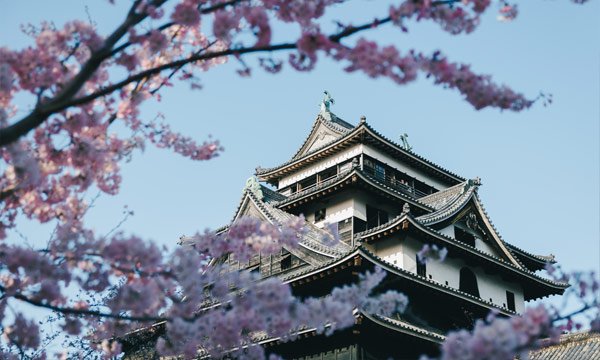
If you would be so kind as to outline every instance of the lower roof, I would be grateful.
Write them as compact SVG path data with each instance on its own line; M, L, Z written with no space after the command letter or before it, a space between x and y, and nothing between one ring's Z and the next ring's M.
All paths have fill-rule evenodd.
M580 359L585 360L600 359L600 333L596 332L580 332L576 333L562 335L558 343L552 343L548 341L542 344L542 348L529 352L529 360L575 360Z

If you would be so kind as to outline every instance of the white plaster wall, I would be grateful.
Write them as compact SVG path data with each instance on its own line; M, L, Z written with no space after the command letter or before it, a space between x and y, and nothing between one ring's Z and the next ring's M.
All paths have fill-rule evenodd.
M442 183L436 179L426 174L420 170L410 167L405 164L374 148L364 144L363 149L363 153L380 161L419 180L420 181L437 189L440 190L447 188L448 186Z
M476 237L475 242L475 247L480 250L485 252L496 257L501 257L502 259L503 255L501 255L489 245L481 239Z
M388 221L399 215L402 211L401 206L393 206L386 204L380 203L380 200L378 200L364 192L356 192L354 198L354 216L366 221L367 218L366 213L366 206L367 204L385 211L388 213Z
M279 189L283 188L331 167L348 160L358 155L362 152L362 144L358 144L335 155L319 161L310 166L292 174L281 178L278 185Z
M524 302L523 289L519 284L507 282L496 275L487 273L480 267L469 267L474 273L476 277L480 296L483 300L490 301L496 305L506 307L507 302L506 293L507 289L515 294L515 305L516 311L520 313L524 310ZM397 261L397 265L408 271L415 273L417 272L416 254L422 248L423 244L418 240L411 238L407 238L403 241L392 238L372 244L370 249L385 260L390 262ZM427 262L426 267L426 273L428 278L442 284L458 289L460 285L460 269L466 266L463 260L457 258L449 257L442 262L434 261Z
M352 217L354 212L354 203L353 199L349 198L339 202L332 204L327 204L326 209L326 215L325 220L320 221L314 224L318 226L318 227L322 227L325 223L336 223L342 220ZM314 211L311 215L314 221Z
M372 251L384 260L392 264L401 268L405 267L404 266L403 249L403 244L401 240L397 237L393 237L374 243L371 251Z
M454 227L455 226L451 225L437 231L443 234L450 237L455 238Z

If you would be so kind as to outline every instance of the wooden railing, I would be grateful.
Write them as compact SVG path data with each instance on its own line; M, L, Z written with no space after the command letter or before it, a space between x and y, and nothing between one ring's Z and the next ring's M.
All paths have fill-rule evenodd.
M418 198L429 195L407 184L401 183L400 179L390 176L386 173L378 172L374 167L363 165L363 171L377 180L412 197Z

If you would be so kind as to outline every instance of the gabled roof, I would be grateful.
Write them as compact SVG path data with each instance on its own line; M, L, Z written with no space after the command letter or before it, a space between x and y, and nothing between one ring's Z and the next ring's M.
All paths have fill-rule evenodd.
M522 262L511 252L507 245L502 239L497 230L493 225L481 203L477 194L478 187L480 183L478 179L474 179L420 199L422 201L436 206L437 210L429 214L418 217L417 220L423 224L429 226L451 219L455 221L462 217L470 210L474 211L476 215L483 223L487 234L489 234L493 245L507 260L519 268L526 268Z
M299 149L291 159L296 159L313 152L323 146L326 145L348 133L354 128L354 126L337 117L335 114L326 111L324 112L320 112L314 122L309 134Z
M521 266L533 271L544 269L546 263L556 263L553 255L544 256L532 254L504 241L485 210L477 192L479 182L477 178L454 186L430 195L420 198L419 201L430 206L434 207L436 211L418 218L423 224L430 225L443 221L457 214L472 201L489 228L490 232L499 244L504 244L500 248L505 247L508 252L513 255L514 260Z
M289 248L285 248L291 253L307 263L313 265L320 264L328 259L335 258L342 255L351 248L343 242L339 242L333 246L329 246L323 242L328 233L309 222L306 222L305 227L306 231L299 243L299 247L295 249ZM269 222L274 225L280 226L285 223L297 218L297 216L278 209L264 200L270 199L273 195L268 192L264 192L265 186L262 192L263 198L259 198L256 193L248 189L243 190L242 197L233 217L232 222L244 216L256 217Z
M290 160L278 166L271 168L265 168L257 167L256 174L260 180L272 182L279 178L306 166L316 160L324 158L336 152L358 143L368 143L374 146L379 147L393 156L437 177L442 179L449 184L455 184L466 180L458 175L418 155L412 151L404 149L403 147L380 134L376 131L363 120L361 123L335 140L313 149L307 153L302 153L301 150Z

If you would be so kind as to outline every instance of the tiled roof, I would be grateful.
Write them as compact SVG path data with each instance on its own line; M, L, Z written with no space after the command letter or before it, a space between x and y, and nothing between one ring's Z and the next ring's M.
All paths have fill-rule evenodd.
M520 248L513 244L505 242L505 244L509 247L512 252L522 253L525 255L538 260L541 262L550 263L556 263L555 256L551 254L549 255L544 255L534 254L526 251Z
M479 181L475 180L470 180L462 184L462 190L459 185L442 191L440 195L436 196L439 193L429 195L425 202L429 201L437 206L438 210L432 213L421 216L416 219L424 225L431 225L445 220L453 216L457 213L468 203L473 199L475 207L480 209L479 211L484 223L489 224L489 229L492 233L491 235L499 249L512 261L521 268L525 269L527 268L511 249L501 236L491 220L479 198L477 193Z
M477 190L477 186L468 181L439 192L420 199L422 202L427 203L431 206L435 207L437 211L423 215L417 218L421 223L426 224L437 223L450 217L466 205L465 204L473 197Z
M340 241L338 241L335 245L329 246L324 243L327 233L310 222L306 222L305 225L306 232L300 241L300 245L308 248L311 250L321 254L338 257L346 253L350 248L350 246ZM263 203L264 208L277 223L280 224L296 219L297 216L286 212L268 204Z
M443 342L446 338L445 335L414 325L408 322L379 315L362 314L364 316L375 322L382 322L393 326L399 329L407 330L410 332L421 335L439 343Z
M259 175L266 174L282 168L288 165L308 157L333 144L338 142L342 142L347 139L351 138L355 135L360 133L362 130L366 130L372 133L376 137L385 142L395 150L409 158L411 158L432 168L438 171L453 179L461 181L465 181L466 179L426 159L410 150L406 150L401 146L376 131L369 125L365 122L361 122L360 124L333 141L322 146L300 157L295 157L275 167L269 168L256 168L256 174Z
M569 286L569 284L555 281L550 279L545 278L538 275L534 271L529 271L526 267L520 268L500 258L483 251L444 234L432 228L426 227L427 230L439 236L444 238L450 242L457 243L464 247L476 252L481 255L488 258L496 261L512 269L526 274L544 283L551 285L565 288Z
M420 198L419 200L433 208L433 209L438 210L444 207L449 203L455 200L464 193L468 183L467 181L463 182L448 188Z
M268 203L272 203L285 200L286 196L265 186L261 184L261 190L263 194L263 198L262 200Z
M540 349L529 352L529 360L587 360L600 359L600 333L594 332L580 332L561 336L558 344L551 344L544 346Z

